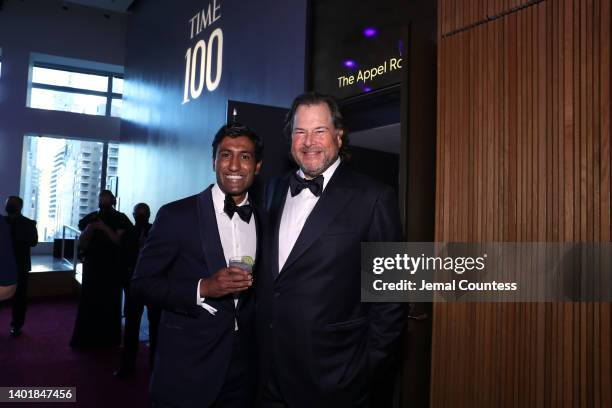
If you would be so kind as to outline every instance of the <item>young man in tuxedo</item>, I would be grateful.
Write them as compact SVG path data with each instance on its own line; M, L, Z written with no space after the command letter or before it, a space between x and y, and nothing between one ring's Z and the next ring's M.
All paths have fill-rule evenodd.
M257 328L261 369L259 393L263 407L319 408L372 406L371 395L373 381L390 367L405 322L406 312L402 304L364 303L360 302L360 243L371 241L402 241L400 218L393 189L349 170L343 161L346 135L337 103L330 97L314 93L297 96L288 117L287 129L291 134L291 153L300 169L270 183L266 189L265 207L268 227L264 241L261 267L258 271L257 298Z
M254 399L254 295L250 289L254 280L251 273L237 267L228 267L230 258L240 256L257 260L259 221L249 201L248 190L260 168L263 147L261 139L247 127L237 124L221 127L212 144L216 183L198 194L161 207L140 255L131 284L132 294L146 304L159 305L162 309L155 360L150 389L153 405L157 407L250 407Z

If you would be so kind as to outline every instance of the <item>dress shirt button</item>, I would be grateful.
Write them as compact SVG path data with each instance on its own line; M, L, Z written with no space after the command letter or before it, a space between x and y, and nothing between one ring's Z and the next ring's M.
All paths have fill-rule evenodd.
M271 328L269 329L274 329L275 325L273 322L271 323L270 323L269 327Z

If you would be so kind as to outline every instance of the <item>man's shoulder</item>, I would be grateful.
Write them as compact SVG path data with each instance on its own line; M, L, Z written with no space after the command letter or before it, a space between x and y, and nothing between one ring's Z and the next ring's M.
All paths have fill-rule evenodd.
M84 216L81 220L88 220L94 217L97 217L98 213L97 211L94 211Z
M286 174L272 176L266 181L265 185L265 189L267 192L274 191L281 182L288 179L291 173L284 173Z
M166 210L180 210L195 205L198 195L194 195L186 197L168 203L164 204L160 209L162 208Z
M277 185L282 182L287 182L289 179L291 175L295 173L295 170L290 170L292 171L289 171L279 175L275 175L269 178L269 179L266 183L267 188L268 187L273 187Z
M10 223L8 218L9 217L0 215L0 231L4 231L7 233L11 232L10 231Z
M84 230L88 223L90 223L92 219L94 219L95 216L97 216L97 210L86 215L78 221L78 226L80 230Z
M125 213L118 211L116 211L116 221L118 225L119 229L124 229L124 230L133 226L133 225L129 218Z
M377 180L368 175L356 171L345 164L342 169L342 174L343 182L349 185L358 188L361 192L378 195L384 192L388 192L393 190L392 187Z
M282 195L286 193L286 188L288 184L289 177L296 171L294 170L281 175L277 175L270 178L266 183L264 189L264 196L262 200L260 200L258 207L264 210L269 210L273 202L276 202L277 204L282 197Z
M184 215L197 208L197 198L203 193L198 194L179 199L165 204L160 207L158 214L163 214L167 216L178 215Z
M36 223L37 222L33 220L20 214L19 216L15 218L15 222L19 224L26 225L35 225ZM7 223L9 222L8 218L3 217Z

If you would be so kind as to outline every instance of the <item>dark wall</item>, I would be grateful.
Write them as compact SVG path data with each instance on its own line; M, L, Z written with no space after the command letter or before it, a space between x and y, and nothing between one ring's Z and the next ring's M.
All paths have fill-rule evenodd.
M437 57L437 2L428 0L415 0L410 2L409 11L411 17L409 62L408 67L408 80L403 90L407 104L402 110L402 128L408 135L405 146L406 158L405 207L406 241L434 241L435 205L436 121ZM400 395L401 406L422 407L430 407L431 327L431 303L417 303L411 305L410 315L415 318L409 320L404 347L403 373L401 382Z
M272 0L245 1L231 0L219 1L221 18L196 38L190 39L190 19L209 2L186 0L172 3L142 1L136 4L133 14L128 20L128 27L125 72L124 113L121 130L121 141L119 190L121 209L125 211L138 201L148 201L154 212L164 203L199 192L213 182L211 142L215 132L226 120L227 100L234 100L276 106L289 106L294 96L303 91L306 23L306 0L293 0L281 2ZM209 35L217 27L222 28L224 37L222 78L218 88L212 92L203 91L199 98L182 105L186 50L195 45L200 38L208 42Z
M400 155L356 146L350 146L350 154L351 158L347 164L356 171L369 176L380 182L393 188L396 193L398 192L399 160Z

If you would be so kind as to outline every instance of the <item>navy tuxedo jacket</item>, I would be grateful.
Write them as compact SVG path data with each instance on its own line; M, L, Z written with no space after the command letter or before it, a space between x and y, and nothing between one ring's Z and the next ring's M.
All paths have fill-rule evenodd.
M151 397L154 401L180 407L207 407L216 399L223 384L230 363L234 334L234 318L238 320L238 325L244 338L253 340L246 343L254 346L254 294L252 289L242 293L236 308L232 295L214 299L208 297L205 302L218 310L214 316L196 303L198 280L211 276L226 265L212 201L211 186L201 193L163 206L159 211L138 260L131 283L131 293L144 304L155 304L163 308L160 324L154 369L151 381ZM259 236L260 227L256 210L253 212ZM249 350L249 355L255 357L254 350ZM258 236L258 249L261 240Z
M402 241L401 223L393 190L365 176L352 172L342 163L336 170L306 222L282 270L278 269L279 228L288 188L288 175L269 184L265 192L266 229L256 290L257 296L257 330L260 347L260 393L272 370L282 395L290 407L357 407L366 405L372 378L389 366L405 323L407 309L401 304L379 303L362 303L360 279L360 243L371 241Z

